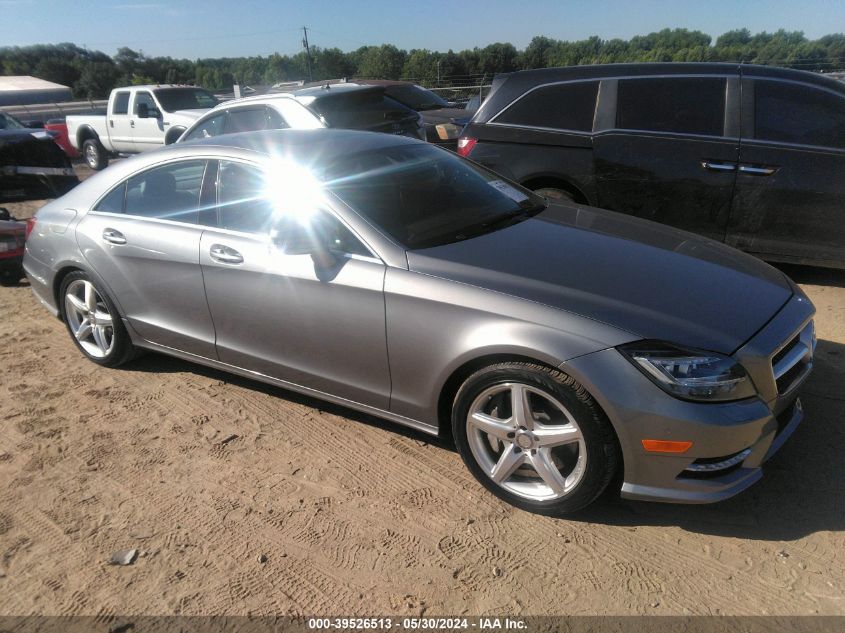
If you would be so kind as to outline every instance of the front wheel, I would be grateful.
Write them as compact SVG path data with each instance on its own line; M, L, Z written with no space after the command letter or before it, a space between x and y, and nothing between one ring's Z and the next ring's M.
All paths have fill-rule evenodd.
M556 516L574 512L592 503L605 489L615 473L618 457L617 442L609 421L593 399L579 383L562 372L530 363L511 362L492 365L478 371L467 379L458 391L452 413L453 434L462 459L473 474L487 489L514 506L536 513Z
M135 356L135 349L114 305L104 292L96 286L85 273L79 271L68 274L63 281L60 292L63 319L73 341L86 357L93 362L108 367L117 367Z
M82 148L82 153L86 163L92 170L101 170L108 166L109 161L107 152L98 139L91 138L84 141Z

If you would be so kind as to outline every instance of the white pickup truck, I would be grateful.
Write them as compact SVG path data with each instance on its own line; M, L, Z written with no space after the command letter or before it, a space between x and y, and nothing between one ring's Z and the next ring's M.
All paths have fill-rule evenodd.
M197 119L220 102L210 93L198 87L178 85L143 85L113 89L110 95L106 114L70 115L66 119L70 143L81 152L86 162L92 169L99 170L107 166L110 155L140 153L174 142Z

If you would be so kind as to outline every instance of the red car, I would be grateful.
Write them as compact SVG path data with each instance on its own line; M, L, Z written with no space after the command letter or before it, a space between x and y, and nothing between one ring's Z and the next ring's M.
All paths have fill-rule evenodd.
M24 276L22 264L26 236L34 223L34 219L26 223L17 221L5 208L0 208L0 285L6 286L17 284Z
M79 156L78 152L71 144L69 140L67 127L64 117L57 119L49 119L43 129L55 133L54 140L61 148L69 158L75 158Z

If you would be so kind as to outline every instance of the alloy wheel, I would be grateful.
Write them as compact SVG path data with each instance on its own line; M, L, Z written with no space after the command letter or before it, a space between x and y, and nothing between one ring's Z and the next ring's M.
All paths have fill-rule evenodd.
M543 390L519 382L507 382L489 387L479 394L470 407L466 422L468 444L476 461L491 480L509 492L531 501L545 501L563 498L575 489L585 474L587 453L583 434L574 417L558 400Z
M113 317L104 299L97 291L92 282L82 279L77 279L67 286L65 297L65 317L73 335L86 353L95 358L105 358L113 349L115 342Z

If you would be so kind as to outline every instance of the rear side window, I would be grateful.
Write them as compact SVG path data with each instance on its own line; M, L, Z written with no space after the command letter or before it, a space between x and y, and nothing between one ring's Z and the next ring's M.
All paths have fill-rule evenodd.
M759 80L755 80L755 138L781 142L832 147L845 147L845 98L805 85Z
M94 209L96 211L112 213L123 213L126 188L126 183L125 181L114 189L102 199L99 202Z
M716 136L722 136L724 127L726 78L679 78L641 79L624 79L619 82L617 108L617 128Z
M496 118L496 122L537 127L543 127L565 130L592 131L598 88L598 81L583 82L544 86L531 91Z
M202 160L192 160L173 163L149 170L131 178L127 182L125 213L132 215L163 219L187 223L198 223L199 198L206 161Z
M386 124L392 121L398 121L417 116L415 111L386 96L380 91L362 91L351 93L333 95L316 99L310 106L318 114L322 116L330 127L350 129L368 129Z
M261 130L267 129L268 119L265 108L260 107L256 108L247 108L233 109L229 111L229 118L227 126L226 133L234 133Z
M112 113L115 114L127 114L128 112L129 99L130 93L128 92L118 92L115 96Z

